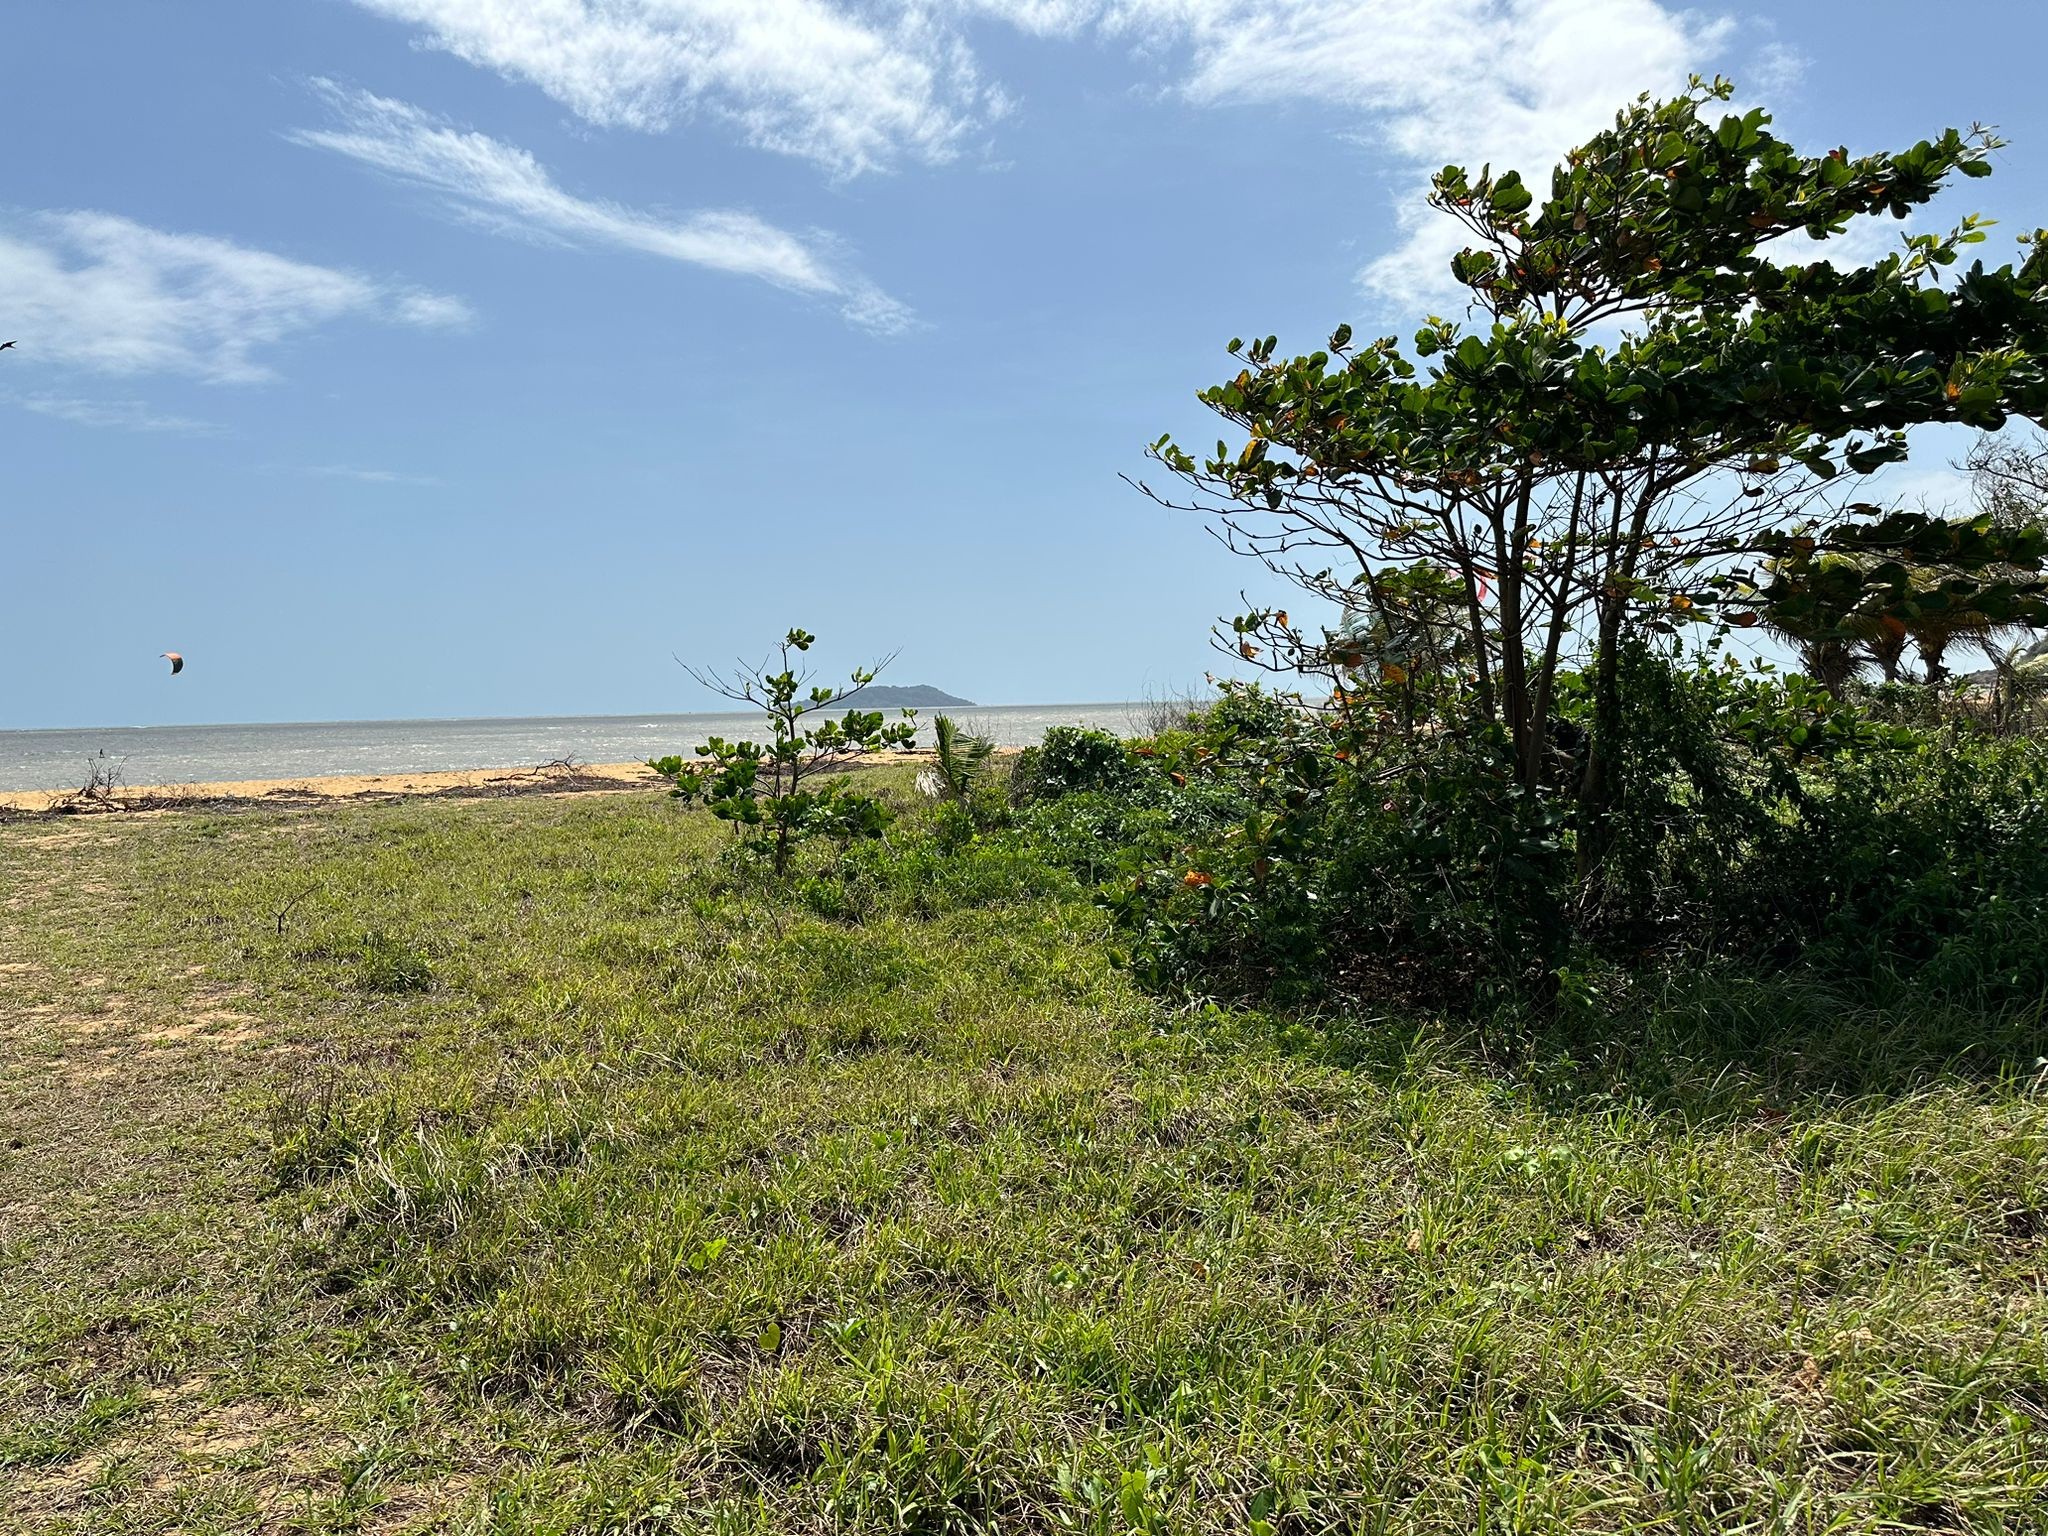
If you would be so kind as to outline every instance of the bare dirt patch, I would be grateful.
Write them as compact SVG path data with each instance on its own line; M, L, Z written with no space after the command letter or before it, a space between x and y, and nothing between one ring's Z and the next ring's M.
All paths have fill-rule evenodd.
M187 1016L182 1022L140 1031L135 1039L153 1045L160 1045L190 1042L216 1050L227 1050L262 1037L264 1021L258 1016L221 1009L210 1009Z
M205 1383L191 1383L151 1392L147 1421L140 1427L86 1453L28 1474L15 1485L19 1508L31 1508L48 1517L82 1508L117 1471L123 1488L157 1496L176 1494L206 1480L226 1463L242 1461L275 1448L274 1476L281 1482L304 1470L313 1460L302 1427L302 1416L274 1403L244 1401L211 1408L198 1407Z

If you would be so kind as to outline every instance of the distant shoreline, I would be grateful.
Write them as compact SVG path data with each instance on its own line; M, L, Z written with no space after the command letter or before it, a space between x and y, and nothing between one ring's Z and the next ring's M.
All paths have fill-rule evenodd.
M337 776L404 776L556 763L633 763L690 750L707 739L765 740L767 728L758 712L711 715L506 717L474 720L325 722L0 731L0 794L72 790L92 777L112 776L127 784L164 786L251 782L293 783ZM1055 725L1090 726L1125 734L1144 716L1144 705L1115 703L1098 705L981 706L918 711L918 739L929 746L932 720L942 712L1007 747L1033 744Z
M559 769L507 767L410 773L328 775L167 785L121 786L109 803L64 808L79 797L74 790L0 792L0 809L40 816L55 814L104 814L202 808L238 802L259 802L287 806L353 799L465 794L469 795L613 792L657 787L662 781L643 763L618 763Z
M485 798L650 791L667 784L643 762L596 764L558 764L397 773L347 774L120 787L107 799L94 803L73 790L0 791L0 821L10 816L36 819L217 809L304 808L343 801L430 797ZM862 761L877 766L926 762L934 756L929 749L881 752ZM998 755L1007 757L1017 749L1004 747Z
M175 722L0 727L0 738L117 732L230 731L293 730L423 726L589 724L740 719L759 719L758 710L706 710L694 711L552 715L383 717L354 719ZM976 703L910 707L959 709L965 711L1102 711L1145 707L1144 699L1006 704ZM866 702L864 697L852 700L848 707Z

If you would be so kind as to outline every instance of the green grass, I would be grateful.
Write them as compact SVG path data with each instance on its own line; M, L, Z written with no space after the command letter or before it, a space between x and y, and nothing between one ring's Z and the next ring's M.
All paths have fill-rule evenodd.
M1416 1019L1289 1020L1146 998L1118 971L1100 913L1026 854L997 842L944 857L906 823L893 853L851 882L820 868L779 896L717 861L722 829L651 795L379 806L0 827L0 1199L0 1530L96 1532L1383 1532L2048 1530L2048 1103L2041 1015L1848 1010L1821 985L1704 978L1581 1006L1570 1027L1463 1029Z

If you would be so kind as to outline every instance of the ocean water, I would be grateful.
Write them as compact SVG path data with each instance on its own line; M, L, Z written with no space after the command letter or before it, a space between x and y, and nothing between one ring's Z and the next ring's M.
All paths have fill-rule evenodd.
M118 765L122 783L139 786L360 774L525 767L568 757L587 763L634 762L673 753L687 756L710 733L733 739L766 739L757 714L675 714L667 715L130 727L0 731L0 791L74 788L83 781L88 760L103 752ZM947 711L965 727L1009 747L1033 744L1052 726L1072 723L1127 734L1135 730L1147 707L1139 703L960 706ZM921 739L927 742L931 711L920 711Z

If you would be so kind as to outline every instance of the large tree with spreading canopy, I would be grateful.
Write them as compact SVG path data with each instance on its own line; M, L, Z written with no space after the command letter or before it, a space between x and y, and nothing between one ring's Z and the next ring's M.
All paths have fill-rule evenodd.
M1433 179L1430 204L1465 225L1469 241L1451 265L1467 299L1464 319L1427 318L1405 348L1394 336L1359 345L1341 325L1323 349L1288 359L1272 338L1230 345L1240 371L1199 397L1239 433L1201 457L1162 437L1153 452L1192 492L1161 498L1210 513L1221 537L1351 617L1318 625L1270 608L1238 621L1232 641L1250 655L1341 675L1361 662L1358 615L1402 613L1418 571L1449 580L1456 656L1472 709L1502 730L1521 781L1551 789L1560 758L1547 747L1562 672L1588 665L1595 699L1589 743L1572 770L1582 858L1597 861L1612 781L1622 643L1635 631L1704 621L1855 635L1882 621L1962 608L1997 619L2045 619L2039 535L1983 517L1946 520L1859 502L1849 486L1908 455L1911 429L1942 422L1989 430L2048 406L2048 249L2033 239L2011 265L1959 264L1987 227L1973 215L1945 234L1917 233L1869 266L1835 265L1825 243L1867 219L1905 220L1956 178L1989 175L1993 134L1952 130L1893 153L1804 155L1773 134L1764 110L1732 111L1729 83L1697 81L1675 100L1638 99L1555 169L1541 194L1515 172L1447 166Z

